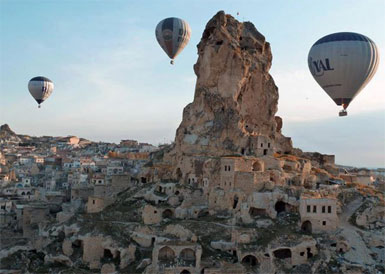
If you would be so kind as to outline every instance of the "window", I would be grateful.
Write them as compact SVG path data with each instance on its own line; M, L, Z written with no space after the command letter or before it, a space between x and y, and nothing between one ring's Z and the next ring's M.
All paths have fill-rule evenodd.
M328 213L332 213L332 209L331 206L328 206Z
M317 212L317 208L315 204L313 207L313 213L316 213Z
M230 171L230 166L228 166L228 171Z
M326 207L324 206L322 206L322 213L326 213Z
M225 164L224 169L226 172L227 170L227 166Z
M93 200L93 204L95 204L95 200Z
M263 147L263 143L261 143L261 147Z
M270 143L268 143L268 148L270 148Z
M311 206L309 205L307 205L307 212L310 213L311 211Z
M323 221L322 224L324 226L326 226L326 221Z

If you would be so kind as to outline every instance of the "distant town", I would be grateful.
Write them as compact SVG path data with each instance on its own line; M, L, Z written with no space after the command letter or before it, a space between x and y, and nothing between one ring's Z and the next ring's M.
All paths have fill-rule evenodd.
M7 237L2 237L2 243L4 248L4 241L25 237L29 238L33 236L40 223L56 220L62 222L68 219L78 210L84 210L88 212L98 212L114 201L114 195L127 188L130 182L138 182L146 179L140 176L143 165L148 162L150 153L156 151L158 147L133 140L122 140L119 144L96 142L89 141L75 136L59 137L44 136L40 137L33 137L15 134L7 125L2 125L0 132L0 173L1 195L0 202L1 224L3 236L8 233Z

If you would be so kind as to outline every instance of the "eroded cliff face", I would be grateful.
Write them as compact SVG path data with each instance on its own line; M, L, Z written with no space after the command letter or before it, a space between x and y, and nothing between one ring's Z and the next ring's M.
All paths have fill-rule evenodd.
M255 155L255 149L253 140L262 135L274 144L275 151L288 152L292 150L291 139L281 136L282 119L276 116L278 101L278 90L269 72L272 61L270 45L262 34L258 32L252 23L248 22L241 23L231 16L220 11L207 24L200 43L198 45L198 60L194 67L197 78L194 101L185 107L183 114L183 119L176 133L175 146L169 155L178 158L182 155L209 156L213 157L238 154Z

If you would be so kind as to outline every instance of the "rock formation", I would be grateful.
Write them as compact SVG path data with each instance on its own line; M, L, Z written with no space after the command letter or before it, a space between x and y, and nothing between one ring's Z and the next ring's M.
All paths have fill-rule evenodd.
M14 142L16 143L21 141L20 137L14 132L11 129L8 124L3 124L5 125L0 126L0 142Z
M278 90L269 72L272 61L272 56L270 46L263 35L259 33L252 23L248 22L241 23L229 15L220 10L207 24L198 47L198 62L193 66L197 78L194 101L185 107L183 114L183 119L176 133L175 147L171 154L179 159L183 155L223 156L228 155L256 155L256 139L260 136L270 139L278 152L290 152L292 148L290 138L285 138L280 132L282 125L282 119L276 116L278 101Z

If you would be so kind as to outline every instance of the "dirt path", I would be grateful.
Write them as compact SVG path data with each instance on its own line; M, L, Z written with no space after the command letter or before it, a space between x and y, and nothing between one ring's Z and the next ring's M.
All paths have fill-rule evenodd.
M344 258L351 263L371 265L374 264L374 261L370 255L371 251L366 247L366 245L357 231L361 230L349 223L349 219L354 212L359 208L362 203L362 199L359 198L346 205L344 212L340 216L340 225L342 229L340 233L348 242L352 248L344 254Z

